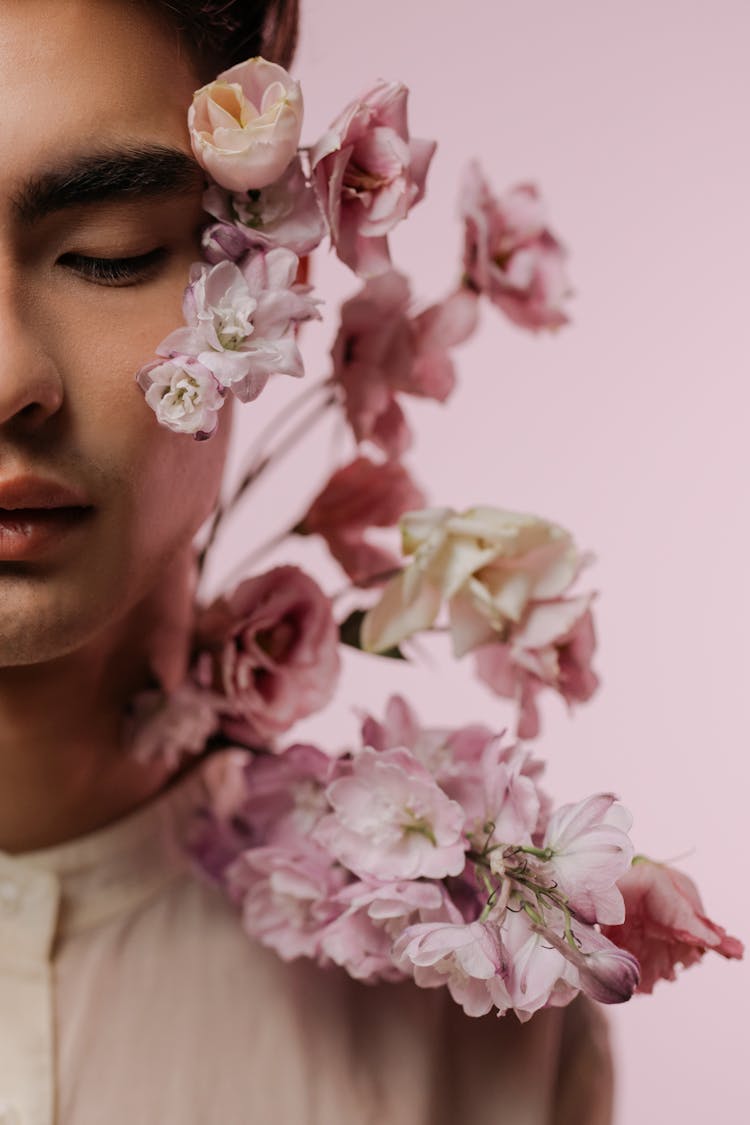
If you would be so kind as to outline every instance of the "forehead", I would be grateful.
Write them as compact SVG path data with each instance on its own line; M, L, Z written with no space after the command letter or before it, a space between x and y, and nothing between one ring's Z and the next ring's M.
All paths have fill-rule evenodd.
M140 0L1 0L0 5L0 197L5 197L27 177L65 160L67 154L100 144L115 146L123 141L163 143L190 152L186 118L193 91L200 83L177 36Z

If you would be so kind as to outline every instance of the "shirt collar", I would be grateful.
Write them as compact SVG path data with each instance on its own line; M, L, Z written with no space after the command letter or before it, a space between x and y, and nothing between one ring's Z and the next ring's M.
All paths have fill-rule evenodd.
M0 948L4 959L39 962L49 956L52 946L80 931L103 923L116 915L133 910L155 895L165 884L190 867L190 861L181 844L194 810L207 799L207 786L200 766L172 783L147 804L104 828L60 845L15 855L0 852Z

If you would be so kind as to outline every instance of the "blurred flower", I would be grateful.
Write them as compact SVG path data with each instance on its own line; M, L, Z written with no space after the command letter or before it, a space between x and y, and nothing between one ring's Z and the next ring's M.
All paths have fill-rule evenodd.
M145 764L160 760L170 769L177 769L186 755L202 753L210 736L218 731L220 698L188 680L168 694L155 690L142 692L134 697L127 723L129 741L134 757Z
M223 730L231 737L249 745L262 744L287 730L298 720L324 707L334 693L339 671L338 635L329 600L312 578L295 566L281 566L242 582L232 594L215 602L201 613L195 634L199 651L195 673L208 685L224 694Z
M322 935L326 926L343 909L333 898L346 881L346 873L334 863L329 855L308 839L295 847L274 846L251 848L243 852L226 870L226 885L230 896L241 908L243 925L247 932L263 944L272 948L286 961L300 956L317 957L320 953Z
M305 178L299 157L295 157L280 178L264 188L232 193L213 184L204 192L203 209L220 221L205 228L202 234L202 245L206 259L213 264L227 258L236 262L250 248L270 249L276 247L286 248L301 256L310 253L320 242L325 232L325 224L314 189Z
M569 321L561 305L570 292L570 286L565 270L566 251L547 226L546 215L536 187L530 184L517 185L498 198L492 194L477 162L473 160L466 171L461 194L461 210L465 224L464 268L468 285L476 291L484 294L517 324L532 331L559 327Z
M343 888L335 899L346 908L327 928L322 938L322 952L355 978L368 981L404 979L407 974L396 965L392 953L393 940L410 924L428 914L436 914L444 904L444 892L436 884L419 880L384 883L358 881Z
M415 316L407 315L411 299L408 279L394 269L368 281L359 293L341 305L341 324L332 350L334 379L342 391L346 415L358 442L370 440L392 458L398 458L411 443L411 435L397 396L405 394L445 401L455 385L455 371L448 349L464 341L476 327L476 297L466 290L460 290Z
M462 1006L468 1016L478 1016L486 1013L495 1005L501 1012L511 1005L502 976L503 952L497 929L478 921L473 923L453 922L429 922L412 925L395 941L393 953L396 961L411 963L417 984L423 987L447 986L453 999Z
M254 57L221 72L214 81L196 90L188 114L188 125L192 149L199 162L217 184L234 191L263 188L279 178L297 152L302 125L303 101L299 84L281 67L260 57Z
M146 401L156 415L158 422L177 433L190 433L198 440L208 438L216 428L218 412L224 404L224 391L210 370L192 356L175 354L168 360L156 360L145 365L136 373L136 380L145 394Z
M399 82L381 82L347 107L311 150L311 163L319 196L328 221L331 240L339 257L358 274L367 277L384 271L391 264L386 235L424 195L427 171L435 149L435 142L410 139L407 121L407 88Z
M522 738L534 738L539 733L539 718L536 702L537 695L545 686L556 690L568 704L588 700L598 687L599 679L590 666L596 642L592 615L589 608L594 595L590 594L578 597L532 602L517 627L509 627L505 632L506 642L494 641L474 649L477 676L498 695L516 700L519 705L518 735Z
M424 505L425 497L403 465L395 461L376 463L362 455L333 474L294 530L300 534L320 534L325 540L332 554L355 584L398 567L399 559L393 553L371 543L365 537L365 532L371 527L393 527L404 512Z
M676 980L675 967L679 964L686 968L700 960L706 952L712 950L727 958L742 958L744 951L742 943L706 917L697 886L687 875L669 866L638 856L617 884L625 902L625 918L623 924L603 926L603 933L619 946L635 955L641 963L641 979L638 992L651 993L657 979Z

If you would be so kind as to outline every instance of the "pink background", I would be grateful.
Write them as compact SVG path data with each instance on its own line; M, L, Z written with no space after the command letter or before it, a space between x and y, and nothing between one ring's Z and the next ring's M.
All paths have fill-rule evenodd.
M576 799L598 789L615 789L634 813L636 846L658 859L674 859L700 883L709 913L739 937L750 937L743 826L750 773L747 754L750 599L748 579L747 256L750 237L748 10L744 0L529 0L525 3L458 3L454 0L378 0L378 4L302 0L304 24L296 66L307 104L305 140L313 141L347 100L380 76L409 83L412 133L440 140L426 199L391 241L395 261L413 276L421 299L440 298L457 276L460 232L455 216L456 184L466 159L478 154L497 189L531 178L544 190L553 226L570 247L574 323L554 338L533 338L485 308L481 334L458 353L461 383L449 405L406 404L420 436L408 463L435 502L464 507L480 502L530 511L561 522L598 555L587 581L602 591L596 607L602 689L571 717L552 699L536 749L550 761L548 783L559 800ZM747 966L710 957L678 982L609 1012L619 1059L618 1124L665 1122L738 1124L747 1119L747 1051L740 1005L749 998ZM347 666L341 698L378 712L391 689L405 690L429 725L481 719L501 725L507 712L460 666L441 659L441 668L399 669L355 654ZM236 556L299 515L327 469L351 452L340 427L322 427L249 504L212 578L218 580ZM238 448L247 447L260 424L298 389L280 379L256 406L242 411ZM323 254L314 275L332 310L358 286L347 270ZM357 723L341 702L305 730L337 747L353 736ZM334 592L343 582L316 544L304 542L267 557L303 561ZM332 317L303 340L310 378L329 373L326 355L335 326Z

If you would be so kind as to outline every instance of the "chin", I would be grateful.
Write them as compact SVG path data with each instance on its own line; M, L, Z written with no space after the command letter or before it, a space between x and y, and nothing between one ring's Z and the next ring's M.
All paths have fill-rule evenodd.
M64 580L61 576L37 573L24 573L18 568L14 569L0 564L0 668L40 664L65 656L82 647L100 631L116 621L121 612L122 601L118 591L113 588L108 595L93 582Z

